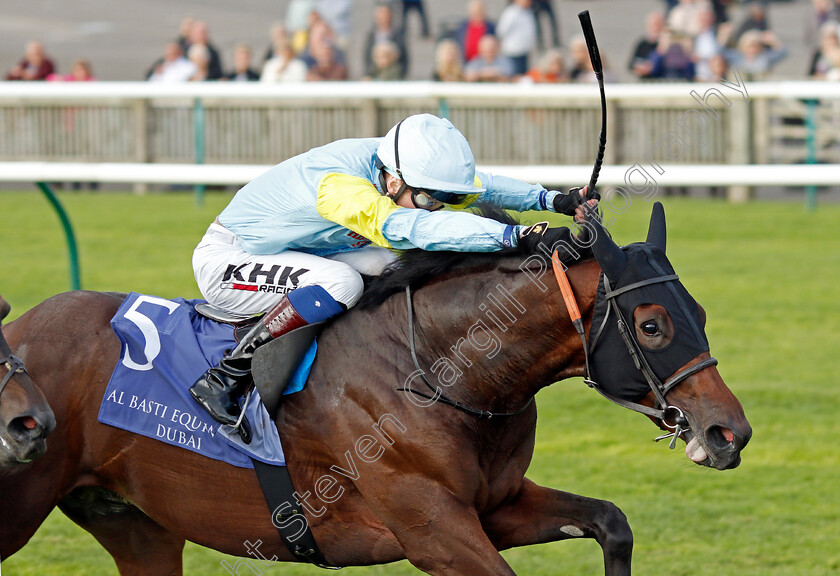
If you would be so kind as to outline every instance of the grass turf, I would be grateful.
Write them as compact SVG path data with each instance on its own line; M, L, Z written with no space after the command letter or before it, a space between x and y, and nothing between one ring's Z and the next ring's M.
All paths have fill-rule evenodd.
M650 441L656 431L645 418L607 403L577 380L557 384L538 394L539 418L536 453L528 476L542 484L615 502L627 514L635 535L634 570L639 574L817 576L840 573L840 542L836 530L839 505L840 452L836 448L840 394L835 367L838 319L837 289L840 273L840 206L823 206L807 215L800 204L753 204L734 206L715 201L665 199L669 230L668 255L687 288L708 311L707 333L722 376L742 402L755 434L739 469L723 472L702 469L687 461L681 448L673 452ZM229 200L229 194L208 194L206 205L198 209L189 193L147 195L66 193L61 196L77 229L82 265L82 284L85 289L142 292L167 297L198 297L190 265L191 252L206 226ZM66 249L57 218L39 194L0 191L1 294L13 305L12 318L69 285ZM84 531L55 511L24 549L1 565L6 575L116 574L109 555ZM566 541L504 552L510 564L519 574L604 574L600 550L593 541ZM618 242L642 241L651 208L640 199L611 228ZM237 560L188 543L185 555L186 574L228 574L220 562ZM380 567L345 569L351 575L418 574L417 570L404 562ZM320 569L301 566L260 566L263 574L320 575ZM238 573L252 574L244 564Z

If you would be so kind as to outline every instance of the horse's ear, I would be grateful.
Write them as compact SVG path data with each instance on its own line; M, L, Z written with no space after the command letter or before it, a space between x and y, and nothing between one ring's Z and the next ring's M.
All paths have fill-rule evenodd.
M666 249L666 223L663 205L658 201L654 203L646 242L659 248L664 252Z
M0 295L0 322L7 316L10 310L10 306L6 300Z
M590 227L590 231L595 234L595 239L592 245L592 250L597 262L609 278L616 279L622 274L627 262L627 257L623 250L614 242L602 224L599 216L590 210L587 221Z

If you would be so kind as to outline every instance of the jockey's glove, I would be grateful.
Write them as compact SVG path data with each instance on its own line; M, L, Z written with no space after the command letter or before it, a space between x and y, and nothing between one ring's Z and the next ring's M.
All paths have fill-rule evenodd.
M518 241L518 246L521 252L530 254L538 252L552 254L555 249L560 250L561 257L568 252L572 245L573 241L571 231L565 227L557 227L553 228L549 227L548 221L538 223L523 229L520 233ZM538 248L542 243L543 249Z
M581 187L571 189L565 193L559 193L553 198L552 205L555 212L569 216L575 216L575 211L578 206L584 202L584 198L581 197L580 193ZM595 199L600 201L600 195L597 190L587 196L586 200Z

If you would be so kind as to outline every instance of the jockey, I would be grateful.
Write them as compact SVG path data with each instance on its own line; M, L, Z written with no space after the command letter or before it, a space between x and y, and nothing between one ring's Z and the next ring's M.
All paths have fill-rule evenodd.
M193 266L199 290L212 305L239 314L267 313L218 365L209 369L190 389L190 393L219 423L235 425L242 411L237 400L251 384L250 367L255 348L298 327L328 319L354 306L364 290L361 274L377 275L396 258L392 249L412 249L487 252L517 246L530 228L508 225L459 210L478 200L516 211L552 210L582 219L585 190L562 193L509 178L477 172L467 139L448 121L425 113L405 118L381 138L339 140L284 161L242 187L209 228L194 252ZM457 210L438 211L446 205Z

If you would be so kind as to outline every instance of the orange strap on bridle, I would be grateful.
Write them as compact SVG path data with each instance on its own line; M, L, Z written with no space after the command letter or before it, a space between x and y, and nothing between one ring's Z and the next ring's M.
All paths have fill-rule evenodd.
M571 319L573 323L581 319L581 314L573 292L562 263L560 262L558 253L556 250L551 258L555 276L557 280L563 298Z

